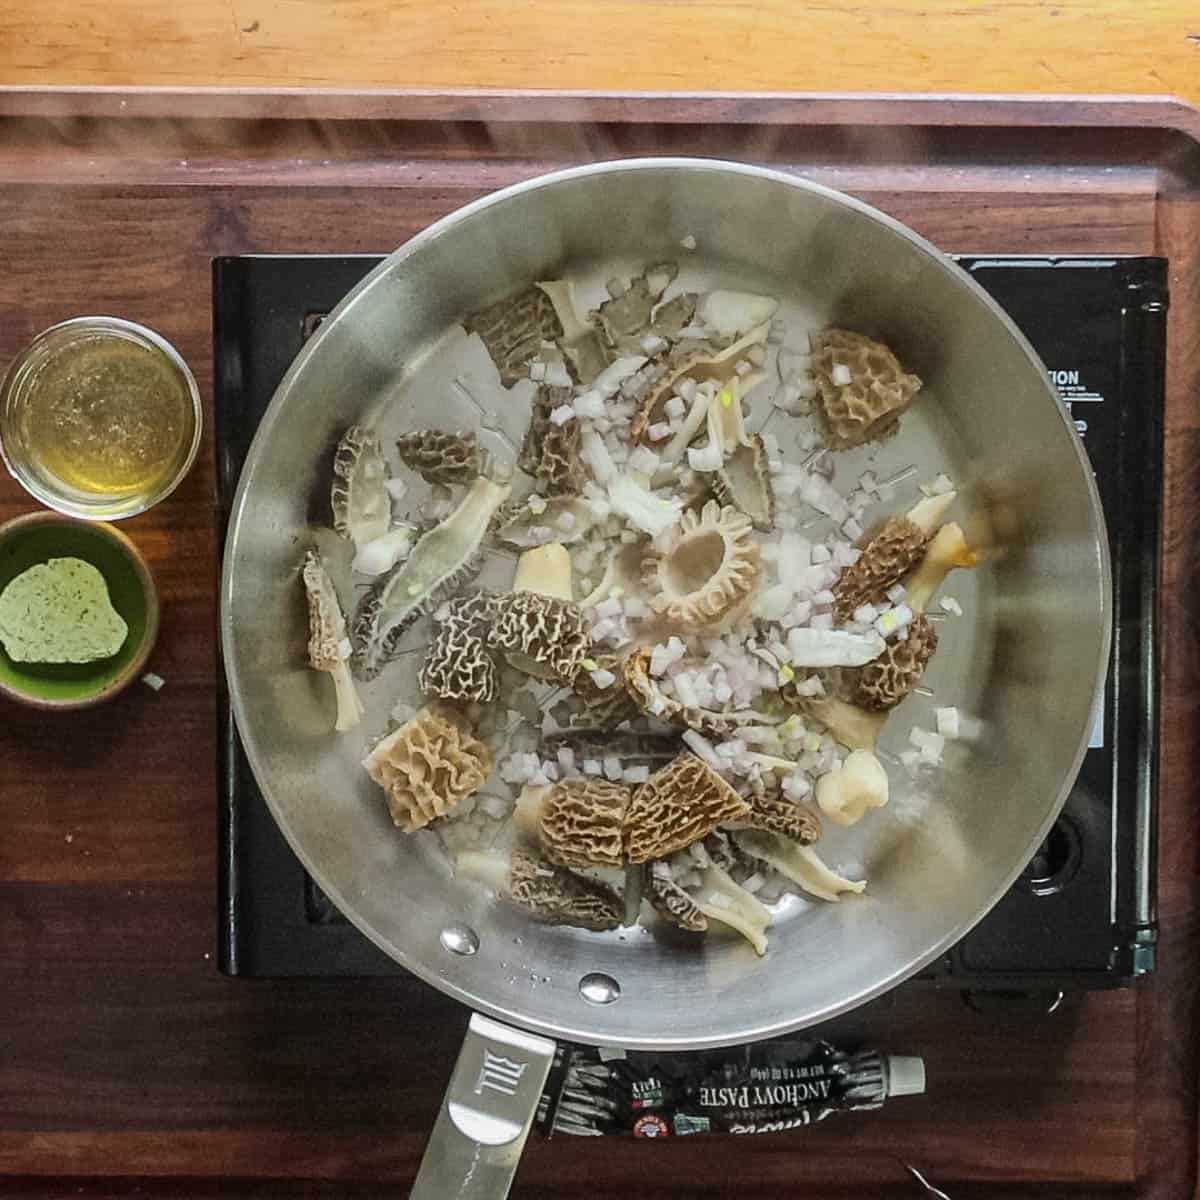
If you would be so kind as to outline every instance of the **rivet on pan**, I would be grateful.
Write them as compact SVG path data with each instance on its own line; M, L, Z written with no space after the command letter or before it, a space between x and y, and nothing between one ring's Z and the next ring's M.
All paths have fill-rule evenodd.
M459 955L468 956L475 954L479 947L479 938L477 933L469 927L461 924L452 924L442 930L440 936L441 943L446 950Z
M582 977L579 984L579 991L584 1000L594 1005L606 1005L614 1002L619 999L621 992L620 986L617 981L607 974L597 972L588 974Z

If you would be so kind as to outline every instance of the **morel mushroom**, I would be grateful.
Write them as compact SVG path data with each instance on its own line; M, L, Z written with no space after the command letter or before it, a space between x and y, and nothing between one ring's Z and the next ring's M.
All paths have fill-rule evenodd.
M727 347L720 348L708 342L697 344L681 343L670 352L663 367L656 372L656 382L645 394L631 423L630 432L634 442L643 440L649 427L663 419L663 411L676 385L686 377L697 380L714 379L724 385L734 376L737 364L751 348L765 343L769 326L764 324Z
M725 629L745 611L760 578L760 551L752 535L752 519L736 509L710 500L699 513L689 510L681 514L677 527L647 550L643 563L643 578L652 608L681 630Z
M454 485L470 483L480 475L481 457L476 433L471 431L452 433L436 430L420 430L405 434L397 440L397 450L401 461L430 484Z
M844 570L832 586L835 599L834 616L838 623L848 622L859 606L882 603L889 589L901 581L921 560L940 519L954 498L954 492L921 501L904 516L890 518L868 543L856 562Z
M748 516L756 530L768 531L773 527L775 518L775 500L766 450L761 435L752 435L746 443L738 446L725 460L723 466L712 475L711 487L714 494L723 505L732 506Z
M874 751L888 714L884 712L872 712L838 698L825 696L808 698L803 701L802 708L805 713L821 724L834 740L849 749Z
M907 603L914 614L923 614L934 594L951 569L958 568L974 568L978 561L977 555L968 545L962 530L958 524L951 522L941 527L931 541L917 569L905 583L908 594Z
M812 362L827 444L833 449L841 450L884 439L897 431L901 414L912 402L922 385L920 378L905 371L893 353L884 345L858 333L838 329L811 336Z
M750 807L725 780L694 755L684 753L652 775L637 788L625 816L625 847L627 859L633 864L664 858L700 840L721 824L746 817Z
M461 703L489 703L496 698L498 682L496 666L485 646L486 628L491 615L493 597L484 591L470 596L450 600L435 614L438 630L429 647L419 678L420 685L426 696Z
M766 931L771 923L771 912L751 893L733 881L725 871L714 864L701 870L699 886L688 892L695 906L708 920L727 925L746 938L759 956L765 955L768 949Z
M874 754L864 750L857 750L850 753L840 767L823 775L817 780L815 792L817 802L822 812L831 820L840 825L855 825L868 810L885 806L889 798L889 784L886 772Z
M475 738L455 712L436 703L420 710L414 717L381 740L362 762L371 779L384 789L393 822L406 832L413 832L444 815L482 786L491 770L492 756L487 745Z
M509 387L523 376L526 364L538 354L543 341L555 341L563 335L563 328L551 299L542 288L533 285L468 316L463 323L468 332L475 333L481 338L499 372L502 383Z
M572 599L571 566L568 551L558 542L524 552L519 558L512 592L497 596L495 602L495 617L489 632L489 645L502 653L511 665L535 677L567 683L573 680L591 646L587 621L581 609Z
M858 672L853 697L854 702L862 708L875 711L886 711L896 706L912 692L919 682L924 670L937 648L937 635L934 626L925 616L917 616L907 628L907 636L888 641L883 652Z
M618 656L611 654L597 654L594 658L584 659L572 682L572 690L585 706L583 719L590 728L614 729L625 721L635 718L641 711L637 703L623 685L622 662Z
M352 633L355 672L361 679L373 679L396 655L402 635L422 615L431 610L476 574L480 565L482 547L491 524L510 494L510 487L481 477L473 484L453 513L421 538L407 559L367 592L356 611Z
M596 931L608 931L616 928L623 922L624 900L605 885L517 849L509 859L489 852L469 852L458 855L455 865L456 874L478 880L494 890L498 898L541 923L576 927Z
M308 649L309 662L313 669L331 674L335 686L336 704L335 729L340 732L351 728L361 720L364 710L355 688L349 668L350 643L347 637L345 620L337 594L319 553L313 548L305 552L302 570L302 579L306 592L310 634Z
M766 863L797 884L805 891L818 898L830 902L838 902L844 893L860 893L866 888L866 882L849 880L831 871L810 846L802 846L769 833L753 830L747 830L734 835L734 840L745 853Z
M548 788L525 789L516 807L515 820L518 829L536 838L546 858L564 867L620 867L624 864L623 823L632 793L627 786L592 777L564 779Z
M750 810L744 822L751 828L777 834L803 845L811 844L819 840L821 833L820 819L809 808L784 798L778 794L766 793L762 795L751 795L748 799Z
M708 928L708 920L691 895L675 882L668 864L660 861L649 864L644 877L644 894L657 914L668 923L678 928L693 932L705 932Z
M334 529L340 536L353 542L357 549L387 533L391 519L391 497L386 485L388 474L380 440L375 434L359 426L352 426L343 436L335 452L331 496Z
M524 504L511 510L496 531L497 538L509 546L523 550L557 542L568 545L579 541L587 535L595 525L596 519L591 502L577 495L553 496L546 498L535 493L528 498Z
M582 426L574 414L564 421L554 420L554 414L571 406L574 393L571 387L540 386L532 402L530 422L518 459L518 466L535 479L539 490L546 496L564 496L577 494L582 490L587 478L581 455L582 439Z
M650 672L652 650L648 647L642 647L632 653L622 664L622 675L626 689L643 713L673 725L693 729L703 734L721 737L735 736L738 729L748 724L761 724L765 718L762 713L753 709L737 710L715 710L684 704L676 698L666 695Z

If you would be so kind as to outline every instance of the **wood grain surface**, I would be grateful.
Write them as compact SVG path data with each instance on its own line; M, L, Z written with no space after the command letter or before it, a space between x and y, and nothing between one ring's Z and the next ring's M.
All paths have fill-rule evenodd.
M8 0L0 9L0 82L41 84L438 87L491 87L737 91L767 90L912 92L1171 93L1200 100L1200 14L1191 0L832 0L530 0L518 5L508 0L170 0Z
M183 351L211 405L210 258L243 251L384 251L447 211L501 183L609 150L693 145L700 124L711 153L759 158L856 192L953 250L1166 253L1173 260L1166 500L1160 887L1163 935L1160 973L1139 989L1074 997L1048 1020L996 1022L971 1011L956 993L905 989L850 1019L848 1027L886 1049L927 1057L930 1094L791 1135L722 1139L647 1144L534 1139L518 1176L517 1197L856 1198L915 1196L900 1160L916 1163L955 1198L1193 1196L1196 1179L1198 860L1193 810L1200 661L1195 596L1200 418L1196 333L1200 304L1200 125L1188 110L1164 105L888 104L866 101L680 101L650 122L632 101L604 101L628 111L591 135L568 119L590 111L581 100L563 101L560 122L518 100L365 98L357 103L379 119L353 121L353 97L312 101L339 107L340 122L314 122L305 97L215 98L235 110L225 119L202 119L208 100L184 96L0 96L0 364L42 326L77 312L104 310L153 324ZM160 694L141 687L87 717L48 717L5 704L0 719L0 1195L18 1197L347 1197L402 1194L415 1169L466 1020L464 1011L414 980L250 982L225 979L214 970L217 514L210 406L204 446L193 474L166 504L124 526L148 554L164 599L162 636L151 666L167 680ZM11 481L0 479L0 519L32 507Z

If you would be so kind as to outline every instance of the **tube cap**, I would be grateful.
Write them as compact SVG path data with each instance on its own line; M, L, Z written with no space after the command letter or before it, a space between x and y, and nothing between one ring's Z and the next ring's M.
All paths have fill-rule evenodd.
M923 1094L926 1089L926 1080L925 1065L922 1058L913 1056L888 1056L888 1084L887 1095L891 1097Z

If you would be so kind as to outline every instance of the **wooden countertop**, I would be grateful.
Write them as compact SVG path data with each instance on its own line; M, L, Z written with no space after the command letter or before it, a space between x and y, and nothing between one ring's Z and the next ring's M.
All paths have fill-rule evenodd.
M717 100L645 103L497 102L484 110L503 117L494 144L469 127L472 102L452 99L219 97L220 120L196 96L0 97L0 364L40 328L81 309L113 311L162 329L196 369L207 404L205 447L190 478L164 506L125 525L150 559L164 599L163 633L151 666L168 681L161 694L142 687L86 717L48 717L4 704L0 722L0 1195L15 1197L335 1197L402 1194L421 1152L465 1023L465 1012L414 980L249 982L222 978L215 969L216 570L219 538L211 431L210 258L232 252L385 250L475 195L582 152L552 121L603 113L615 145L662 145L737 155L746 125L805 126L804 136L764 139L763 159L860 194L955 251L1166 253L1173 263L1168 418L1161 884L1164 939L1158 976L1137 989L1078 997L1050 1022L984 1022L953 994L903 992L873 1028L889 1051L925 1054L938 1094L794 1134L740 1140L735 1163L723 1138L656 1145L534 1141L518 1179L517 1196L759 1197L864 1200L913 1195L897 1161L908 1156L959 1200L1141 1196L1181 1200L1195 1189L1197 840L1190 804L1197 768L1196 537L1200 175L1196 113L1171 105ZM8 478L0 478L0 519L34 507ZM1094 163L1112 164L1099 187L1083 186ZM531 162L524 138L533 136L551 159ZM913 138L879 137L879 125L913 129ZM903 156L919 141L930 170Z
M509 0L169 0L9 0L0 7L0 83L340 87L495 87L704 91L1154 93L1200 99L1200 14L1192 0L827 0L528 0L518 5Z

